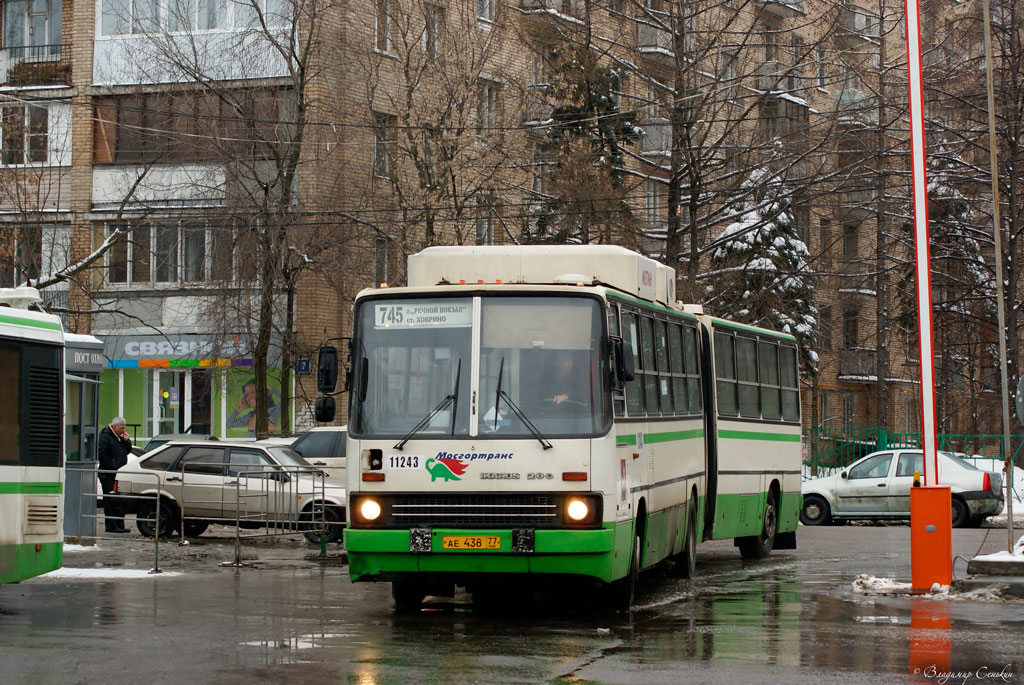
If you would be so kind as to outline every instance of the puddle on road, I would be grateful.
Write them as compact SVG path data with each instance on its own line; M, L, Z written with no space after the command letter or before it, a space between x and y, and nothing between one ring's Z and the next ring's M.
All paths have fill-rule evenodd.
M264 640L252 640L239 643L239 645L284 650L301 650L318 648L328 646L328 642L339 638L352 637L343 633L321 633L298 636L286 639Z

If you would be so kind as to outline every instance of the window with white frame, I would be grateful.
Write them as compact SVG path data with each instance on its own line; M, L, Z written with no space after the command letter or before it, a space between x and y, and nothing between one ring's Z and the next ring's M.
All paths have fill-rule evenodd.
M62 0L8 0L4 3L3 14L3 46L9 58L20 58L43 61L48 58L55 59L60 56L61 48Z
M382 53L390 53L391 47L392 15L391 17L391 0L374 0L374 28L375 32L374 43L375 50Z
M482 79L479 82L476 132L479 137L486 139L496 125L496 120L498 85L493 81Z
M494 21L496 14L496 5L495 0L477 0L477 15L479 19L490 21Z
M48 162L48 139L49 115L48 108L39 106L8 105L0 107L0 160L5 165L16 165Z
M828 54L825 46L818 46L816 50L816 86L819 88L826 88L828 84Z
M108 234L120 231L107 254L107 282L111 285L185 285L234 280L234 231L230 224L198 219L174 221L115 225L108 226Z
M654 228L660 225L660 197L661 193L660 182L654 179L648 179L646 183L645 202L645 212L648 228Z
M444 7L433 3L424 3L424 50L425 56L428 62L432 62L437 59L439 52L439 36L441 29L444 24Z
M478 209L478 214L476 222L476 245L490 245L494 243L494 217L493 198L485 198L478 201L477 205Z
M101 36L150 33L163 31L182 32L269 27L287 25L291 20L293 12L290 0L99 0L99 32Z
M372 113L372 127L374 138L373 172L375 176L383 178L391 178L391 146L395 140L396 118L390 115L378 113Z
M734 51L727 51L723 50L720 54L720 60L719 75L722 91L726 98L731 100L735 98L736 94L738 53Z

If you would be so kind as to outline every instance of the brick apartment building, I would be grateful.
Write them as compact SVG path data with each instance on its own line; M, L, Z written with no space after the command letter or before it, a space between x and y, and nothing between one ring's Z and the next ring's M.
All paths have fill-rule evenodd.
M100 395L100 420L123 414L142 436L190 429L226 437L250 434L246 385L252 377L266 254L274 254L269 365L276 380L283 365L293 366L294 427L309 426L314 389L308 362L321 340L347 334L350 300L359 289L380 282L402 283L405 257L427 245L579 239L620 243L663 258L673 239L669 177L679 168L683 132L699 136L706 158L708 216L721 217L741 174L762 164L793 183L791 213L816 275L820 376L804 385L805 426L875 426L878 408L878 316L897 305L897 273L883 262L903 248L877 242L900 229L887 213L906 198L905 163L891 153L902 143L895 122L904 108L905 86L885 65L902 62L901 15L870 6L798 0L732 0L687 4L544 0L421 2L366 0L343 4L322 0L4 0L0 91L3 118L1 215L9 284L62 271L110 243L101 256L69 279L45 288L46 302L68 310L69 329L104 339L107 364ZM545 138L553 112L571 92L572 66L563 60L572 45L596 56L618 126L636 130L614 184L598 186L588 170L607 161L589 150L578 164L559 164ZM917 411L913 340L893 325L882 342L889 430L915 430ZM585 211L609 212L611 188L623 197L631 215L593 227ZM280 430L280 397L271 392L270 430Z

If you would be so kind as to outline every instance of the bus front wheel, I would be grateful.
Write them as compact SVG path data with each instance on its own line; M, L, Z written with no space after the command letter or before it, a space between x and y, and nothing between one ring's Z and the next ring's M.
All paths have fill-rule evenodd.
M627 610L631 608L635 600L637 583L639 575L641 547L641 539L638 531L634 536L629 569L626 576L612 584L613 602L616 608Z
M426 591L422 584L412 581L394 581L392 584L392 594L395 604L396 611L400 613L412 613L419 610L426 595Z
M760 535L738 538L737 542L742 558L746 560L764 559L768 557L773 547L778 521L778 511L774 491L769 491L766 502L763 527Z
M683 549L676 559L676 565L675 569L678 576L685 579L691 579L695 576L696 558L697 554L696 531L696 514L693 506L691 503L688 518L686 538Z

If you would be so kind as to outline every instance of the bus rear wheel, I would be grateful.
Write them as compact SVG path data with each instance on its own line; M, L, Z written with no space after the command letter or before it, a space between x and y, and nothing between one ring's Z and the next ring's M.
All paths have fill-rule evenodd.
M766 502L763 527L760 535L738 538L737 542L742 558L746 560L753 560L764 559L768 557L773 547L778 521L778 511L774 491L769 491Z

